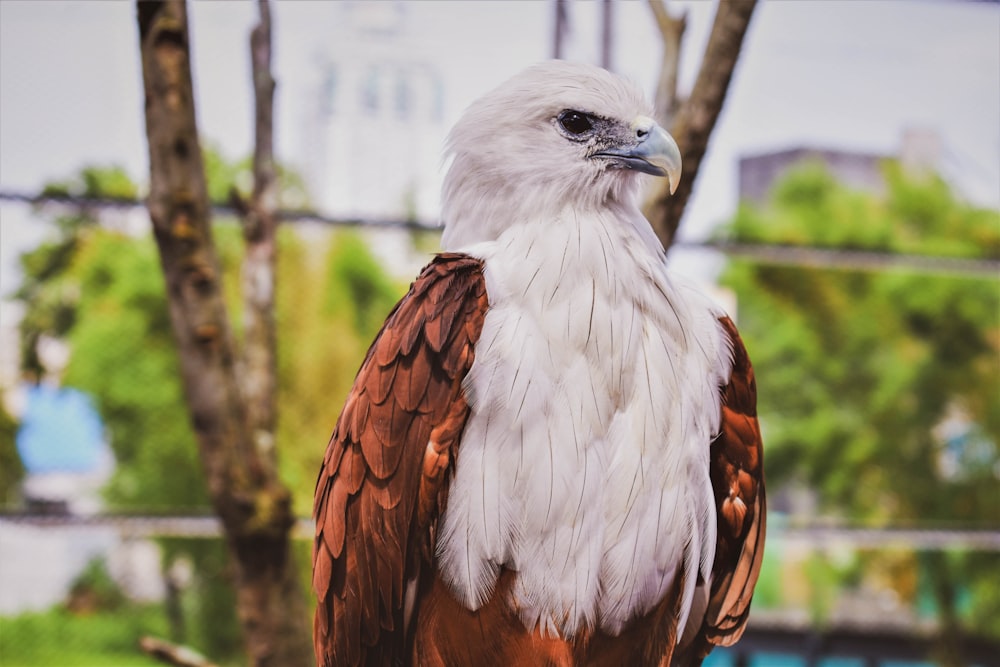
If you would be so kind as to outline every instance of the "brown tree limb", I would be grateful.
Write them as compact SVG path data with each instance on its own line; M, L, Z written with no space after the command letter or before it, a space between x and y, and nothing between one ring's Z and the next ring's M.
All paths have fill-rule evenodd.
M613 70L612 60L614 37L614 6L612 0L602 0L601 7L601 51L600 64L603 69Z
M305 599L296 576L289 537L294 521L289 492L279 483L272 453L259 449L238 374L234 344L221 288L221 273L210 230L210 211L196 122L191 75L187 13L183 0L156 2L136 0L145 98L146 133L149 147L150 191L147 203L165 279L171 325L177 345L185 397L214 509L220 518L235 565L237 605L251 664L255 667L307 664L311 655Z
M663 51L659 77L654 100L654 118L665 127L669 127L679 105L677 86L682 38L686 28L686 14L675 17L670 14L663 0L648 0L649 7L654 15L663 43Z
M568 27L568 12L566 0L555 0L554 6L553 43L552 59L561 59L563 55L565 37Z
M274 313L276 238L277 181L273 149L273 99L275 84L271 71L271 31L270 10L267 0L259 0L260 21L251 33L250 46L255 103L255 148L253 160L253 192L243 220L245 256L242 268L242 287L244 300L244 333L241 380L249 411L250 428L256 445L262 456L272 457L276 418L276 335Z
M161 662L178 667L217 667L217 665L199 653L186 646L175 644L159 638L149 636L145 636L140 639L139 644L141 650Z
M757 0L722 0L718 5L713 25L700 69L690 96L680 105L670 125L670 132L677 142L682 154L683 172L676 192L671 196L664 182L647 201L646 215L665 247L669 247L674 239L684 210L692 192L694 183L707 147L710 136L723 106L728 88L755 5Z

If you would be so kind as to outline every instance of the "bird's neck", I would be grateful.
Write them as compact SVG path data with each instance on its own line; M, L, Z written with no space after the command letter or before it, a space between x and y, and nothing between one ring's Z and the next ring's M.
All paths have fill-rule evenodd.
M624 203L611 202L592 206L566 205L559 207L540 205L534 208L522 201L505 211L484 213L476 227L480 230L487 228L497 230L485 238L469 233L471 225L461 225L468 217L459 217L457 225L447 228L442 243L444 250L466 253L475 257L498 260L519 275L539 273L534 282L538 287L571 281L580 272L599 273L593 277L605 282L612 277L612 268L639 263L647 275L664 271L665 253L659 239L633 199Z
M442 193L442 214L445 228L442 238L443 250L459 251L471 245L497 240L513 232L517 234L547 235L546 227L555 224L574 226L577 220L583 222L611 216L631 227L652 252L662 252L662 247L638 208L639 181L635 173L624 170L607 171L597 180L582 183L577 173L550 173L546 179L530 178L524 173L511 173L510 169L491 170L477 163L470 156L457 155L446 176Z

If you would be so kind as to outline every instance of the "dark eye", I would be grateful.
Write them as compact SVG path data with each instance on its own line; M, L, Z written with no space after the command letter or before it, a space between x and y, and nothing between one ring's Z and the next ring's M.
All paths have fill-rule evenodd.
M593 129L593 125L590 118L587 115L577 111L568 110L561 113L558 118L560 125L568 132L575 135L581 135Z

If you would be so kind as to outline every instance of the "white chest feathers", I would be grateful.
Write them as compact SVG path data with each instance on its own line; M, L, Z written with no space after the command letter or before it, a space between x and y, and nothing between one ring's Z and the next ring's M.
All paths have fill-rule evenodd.
M684 574L683 616L687 615L699 570L707 580L715 550L714 502L708 472L709 445L720 424L720 386L729 375L731 359L716 318L720 315L700 294L666 275L661 254L638 236L631 222L608 214L581 222L567 214L554 221L535 221L510 228L496 241L464 249L484 261L490 307L465 386L472 410L457 455L457 468L438 540L439 570L457 597L474 610L490 596L501 567L518 573L511 600L527 628L568 637L587 627L617 634L630 619L651 610L679 575Z

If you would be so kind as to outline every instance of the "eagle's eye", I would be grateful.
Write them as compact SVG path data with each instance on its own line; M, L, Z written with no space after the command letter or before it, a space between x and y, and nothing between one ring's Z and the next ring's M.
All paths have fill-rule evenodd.
M564 130L573 135L582 135L593 129L593 123L588 115L578 111L570 110L565 110L558 117L558 121Z

